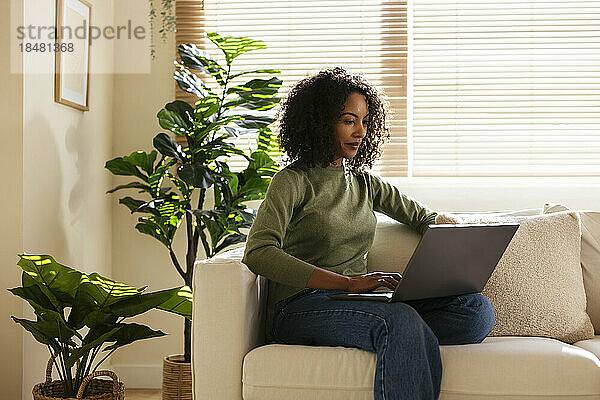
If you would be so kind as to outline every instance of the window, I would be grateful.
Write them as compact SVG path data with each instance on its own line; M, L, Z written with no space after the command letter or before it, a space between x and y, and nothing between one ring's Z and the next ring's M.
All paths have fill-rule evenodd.
M440 0L413 0L412 46L412 142L411 172L413 176L600 176L600 1L542 1L508 0L501 2L485 0L444 1Z
M221 61L219 50L202 35L208 31L263 40L269 48L244 54L235 60L233 67L239 71L257 68L279 68L284 85L280 91L282 98L296 81L327 66L342 65L365 76L388 94L393 115L390 124L392 137L373 171L384 176L600 176L600 1L553 1L419 0L403 1L381 0L304 1L204 0L177 0L178 43L194 42ZM255 149L256 137L244 136L235 143L246 151ZM240 171L246 164L242 157L230 158L231 170ZM178 98L193 102L192 98L178 90ZM267 75L246 75L244 81Z

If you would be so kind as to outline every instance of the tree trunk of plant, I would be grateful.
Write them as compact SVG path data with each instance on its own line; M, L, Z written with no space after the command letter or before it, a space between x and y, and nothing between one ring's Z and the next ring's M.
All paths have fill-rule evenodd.
M184 324L184 361L187 363L191 362L191 321L186 318Z

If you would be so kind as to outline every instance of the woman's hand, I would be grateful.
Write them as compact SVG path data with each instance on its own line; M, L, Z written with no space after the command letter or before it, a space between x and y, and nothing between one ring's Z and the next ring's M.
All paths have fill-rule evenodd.
M349 278L348 293L364 293L369 292L381 286L387 287L394 290L402 277L403 276L399 273L374 272Z

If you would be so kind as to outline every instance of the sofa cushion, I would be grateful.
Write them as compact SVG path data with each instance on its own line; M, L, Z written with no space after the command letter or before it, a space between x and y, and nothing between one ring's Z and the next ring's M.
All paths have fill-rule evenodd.
M255 348L244 357L242 378L244 400L258 399L262 400L306 398L315 399L372 399L375 368L375 354L357 348L272 344Z
M377 225L373 243L367 257L367 268L369 272L377 271L390 272L398 272L403 273L416 247L420 240L421 236L407 225L400 223L389 217L380 213L376 213L377 221ZM527 216L540 215L544 209L538 208L536 209L526 209L511 211L493 211L478 213L476 215L499 216ZM453 214L468 216L474 214L473 212L458 212Z
M587 303L587 312L594 326L596 334L600 334L600 212L588 211L580 211L582 226L581 257L581 263L583 274L583 280L586 293ZM557 204L547 203L544 207L544 213L550 213L568 210L565 206Z
M480 344L449 346L440 346L443 366L442 392L439 400L470 399L522 399L531 396L547 399L557 399L563 396L576 395L591 399L600 396L600 362L596 356L583 349L547 338L509 337L488 337ZM243 399L248 400L293 399L308 398L316 400L347 399L372 399L376 355L356 348L272 344L256 348L245 356L243 366Z
M436 222L445 223L486 223L519 222L520 226L482 292L492 303L496 312L496 324L490 335L495 336L513 335L550 337L571 343L593 337L593 327L585 310L586 301L580 262L581 231L579 215L575 212L559 213L526 217L500 217L478 216L460 217L442 213L438 215Z
M600 360L600 335L596 335L594 338L576 342L576 343L573 344L578 347L582 348L592 353L597 356Z

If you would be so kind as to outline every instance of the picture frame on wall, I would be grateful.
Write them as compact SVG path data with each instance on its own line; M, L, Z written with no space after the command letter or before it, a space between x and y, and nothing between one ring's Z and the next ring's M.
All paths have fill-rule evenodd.
M85 0L56 0L56 39L54 51L55 57L55 101L83 111L89 111L89 77L91 34L91 13L92 5Z

